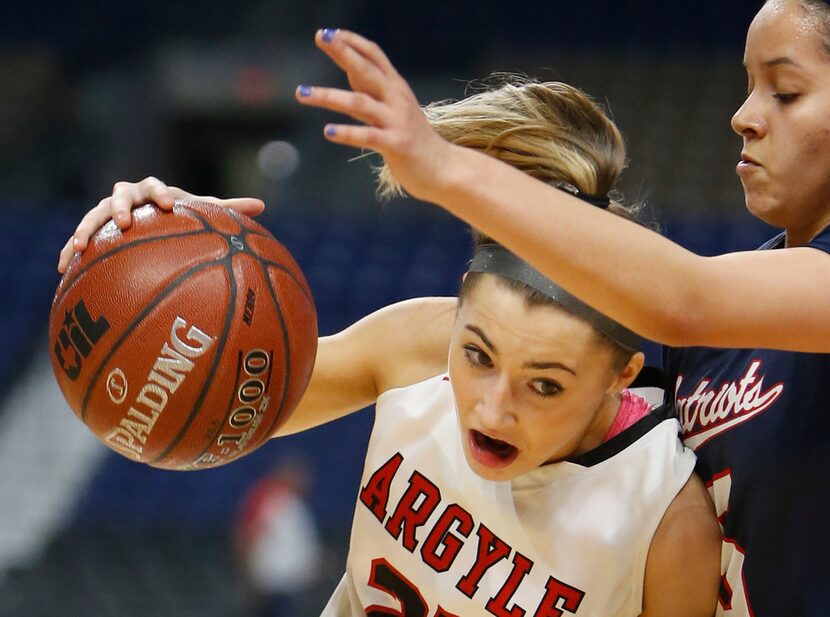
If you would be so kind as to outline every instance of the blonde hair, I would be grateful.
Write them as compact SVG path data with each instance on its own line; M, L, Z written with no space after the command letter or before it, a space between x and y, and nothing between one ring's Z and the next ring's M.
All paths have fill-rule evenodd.
M579 89L561 82L540 82L512 75L491 77L497 85L483 85L487 89L457 101L439 101L425 106L424 112L435 130L449 142L483 152L549 184L568 183L584 193L610 195L626 164L626 152L623 138L619 130L600 105ZM392 197L404 193L387 166L378 169L378 194L382 197ZM609 209L631 219L631 209L622 205L618 194L613 194L614 201Z
M459 101L442 101L426 105L424 113L439 135L451 143L481 151L518 169L543 182L554 185L563 183L571 185L581 192L596 195L610 195L613 199L607 210L634 221L639 206L626 206L613 188L626 166L626 152L623 138L619 130L600 105L578 88L559 82L541 82L509 75L495 77L498 83ZM541 304L562 308L555 300L524 283L504 279L509 288L522 294L529 306ZM378 169L378 192L381 197L399 196L403 192L387 165ZM631 357L633 352L594 329L613 351L614 366L621 369ZM470 272L463 280L459 293L460 304L481 279L482 273ZM473 229L476 246L494 241Z

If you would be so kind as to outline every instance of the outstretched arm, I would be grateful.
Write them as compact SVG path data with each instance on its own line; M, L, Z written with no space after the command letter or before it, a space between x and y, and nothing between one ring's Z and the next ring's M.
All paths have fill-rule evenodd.
M830 353L830 287L815 283L830 278L830 258L820 250L806 248L729 254L713 258L700 257L651 231L586 204L484 154L445 143L430 127L410 88L377 45L349 31L318 31L315 42L347 74L351 90L303 86L296 90L299 102L348 114L363 125L331 124L324 129L327 140L379 152L403 187L416 198L436 203L507 246L578 297L648 338L676 346L764 347Z
M326 423L373 404L381 393L396 388L407 386L446 372L450 337L457 304L456 298L434 297L407 300L382 308L335 335L320 338L316 362L309 385L299 405L289 419L274 436L287 435Z

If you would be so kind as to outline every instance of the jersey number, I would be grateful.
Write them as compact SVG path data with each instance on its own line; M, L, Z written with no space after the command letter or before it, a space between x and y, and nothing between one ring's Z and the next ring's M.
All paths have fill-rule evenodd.
M377 605L368 606L365 610L367 617L427 617L429 609L426 602L417 587L383 558L373 560L369 580L369 586L388 593L400 602L400 611ZM439 606L434 613L434 617L459 617L446 611Z
M724 536L722 545L721 558L721 592L715 617L755 617L749 604L743 574L743 568L745 557L745 551L734 539ZM727 469L717 474L706 485L715 505L717 517L723 533L724 522L729 511L729 498L731 490L731 470Z

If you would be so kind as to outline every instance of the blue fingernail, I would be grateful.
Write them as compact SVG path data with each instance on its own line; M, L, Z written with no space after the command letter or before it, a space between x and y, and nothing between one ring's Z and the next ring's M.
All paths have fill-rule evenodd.
M330 137L334 137L337 133L337 128L333 125L327 125L325 128L325 134Z
M322 32L322 42L330 43L335 35L337 30L335 29L325 28Z
M299 88L299 92L300 96L305 97L311 96L312 88L311 86L304 85L300 85Z

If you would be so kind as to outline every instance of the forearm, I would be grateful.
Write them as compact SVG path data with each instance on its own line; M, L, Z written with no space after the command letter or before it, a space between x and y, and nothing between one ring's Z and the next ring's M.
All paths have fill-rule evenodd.
M694 291L688 282L702 259L648 229L584 203L563 191L556 190L519 171L472 150L454 147L445 174L436 182L427 198L508 247L552 279L588 303L648 338L669 343L675 342L679 307L688 306L688 298Z
M315 366L310 380L301 400L290 417L272 437L297 433L338 419L374 403L378 393L374 384L372 371L358 354L349 357L348 340L344 346L343 341L349 334L340 333L335 335L320 338Z

